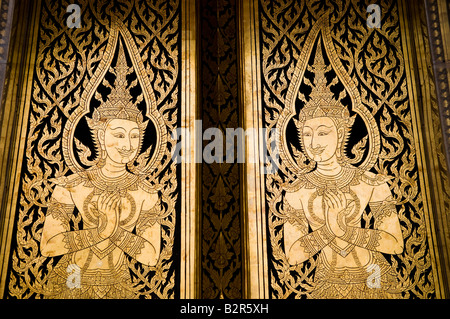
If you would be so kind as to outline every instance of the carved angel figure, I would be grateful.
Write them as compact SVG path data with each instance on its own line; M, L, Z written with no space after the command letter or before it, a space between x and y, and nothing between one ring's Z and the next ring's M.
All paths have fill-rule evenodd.
M318 253L317 266L314 280L315 286L311 298L386 298L395 297L395 287L396 281L390 265L382 254L400 254L403 250L403 238L394 200L387 183L389 177L362 170L350 164L343 150L348 138L354 118L350 117L349 110L333 98L333 94L327 84L322 56L318 54L315 58L315 77L310 99L300 111L299 118L294 120L299 132L300 143L307 156L316 163L315 169L300 178L286 190L286 199L289 218L284 225L284 247L289 264L294 265L305 262ZM367 205L370 209L371 221L362 221Z
M131 173L127 168L127 164L132 163L139 153L147 124L128 91L126 75L129 70L121 47L115 69L116 79L107 100L94 110L91 118L86 118L95 144L100 155L97 162L89 169L55 180L56 185L49 204L43 228L41 243L41 252L43 256L52 257L62 256L52 271L48 283L49 298L134 298L135 294L130 287L131 283L130 273L127 264L127 255L145 265L155 265L159 257L161 242L161 227L158 222L157 209L158 196L156 191L142 176ZM78 219L81 223L73 222Z

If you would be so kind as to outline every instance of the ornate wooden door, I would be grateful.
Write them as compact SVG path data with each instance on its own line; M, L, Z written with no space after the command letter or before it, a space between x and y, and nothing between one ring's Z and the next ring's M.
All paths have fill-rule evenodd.
M12 22L11 41L0 25L0 34L10 54L0 51L2 82L0 199L0 290L3 298L197 298L212 299L269 298L449 298L449 213L448 156L449 49L445 1L263 0L172 1L142 0L18 1L1 0L0 19Z

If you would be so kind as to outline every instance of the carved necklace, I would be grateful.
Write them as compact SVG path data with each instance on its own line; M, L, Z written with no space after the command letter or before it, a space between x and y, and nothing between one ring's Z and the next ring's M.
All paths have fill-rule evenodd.
M139 176L126 172L122 175L118 177L109 177L104 175L100 169L96 169L88 172L88 183L90 182L92 188L93 186L96 195L100 194L104 192L112 193L117 191L121 196L125 196L125 194L129 191L137 190L138 188Z
M333 190L339 189L342 191L348 192L348 188L354 181L358 174L356 169L346 167L342 167L341 171L335 175L325 175L321 173L316 170L312 172L304 175L309 183L313 185L320 193L322 196L324 189Z

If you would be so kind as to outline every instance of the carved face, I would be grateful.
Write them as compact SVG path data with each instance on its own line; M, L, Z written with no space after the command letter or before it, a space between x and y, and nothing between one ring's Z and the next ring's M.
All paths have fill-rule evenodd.
M138 125L135 121L120 119L112 119L107 124L105 130L99 130L99 140L103 149L106 150L106 154L113 162L125 164L133 160L137 153L140 141L140 131Z
M328 117L319 117L307 120L306 120L303 127L303 143L307 153L310 158L317 162L322 162L328 160L335 155L339 143L338 142L342 140L343 134L343 129L338 130L332 119Z

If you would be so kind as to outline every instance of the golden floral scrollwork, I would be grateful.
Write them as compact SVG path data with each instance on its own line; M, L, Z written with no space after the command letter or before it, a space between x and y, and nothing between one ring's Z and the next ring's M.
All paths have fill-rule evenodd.
M201 297L209 299L218 298L227 298L234 299L242 297L242 270L243 266L242 257L241 213L242 209L240 204L242 188L240 180L240 166L234 157L234 163L202 163L202 207L201 266L202 270L201 287ZM222 0L218 1L201 1L200 10L202 35L201 40L201 62L199 66L202 78L201 95L203 130L212 127L219 127L225 135L225 128L236 128L240 126L241 116L238 100L238 64L236 31L238 24L237 1Z
M175 209L179 196L176 165L171 159L171 151L177 142L168 134L178 126L179 70L179 1L106 1L80 1L82 22L81 27L69 29L66 25L68 2L42 1L40 29L30 110L27 141L17 217L15 223L16 234L12 253L7 295L13 298L174 298L176 260L173 253L177 218ZM111 123L119 123L131 142L130 146L121 148L112 146L112 141L118 142L124 134L104 135L115 129ZM67 284L68 270L75 270L74 265L81 267L81 289L72 289ZM102 168L110 160L127 166L125 173L119 176L105 174Z
M276 133L267 133L267 144L276 141L280 155L280 164L276 173L266 175L266 194L271 251L270 260L271 295L275 298L432 298L436 296L432 260L427 234L427 219L423 206L414 138L414 128L411 114L400 34L398 6L395 2L381 1L380 6L383 13L383 21L380 28L369 28L366 23L366 5L355 1L260 1L262 71L265 125L268 129L277 128ZM337 126L337 144L329 150L332 138L319 148L308 148L318 133L315 121L325 126L331 118L330 127ZM333 178L319 174L319 169L328 153L334 150L338 166L342 168ZM363 265L371 258L380 273L378 289L372 289L367 281L372 271ZM359 191L365 187L372 189L371 198L366 200ZM342 211L333 224L331 217L337 211ZM344 232L352 223L355 228L349 233ZM335 241L335 235L344 241ZM372 257L363 261L363 255ZM323 216L322 211L331 212Z

